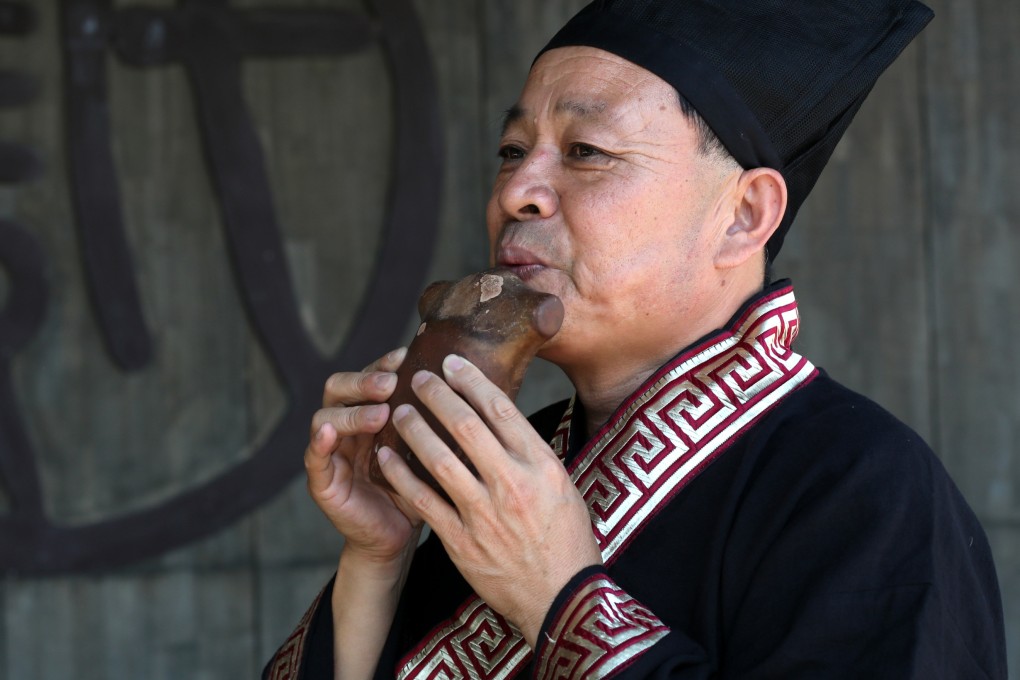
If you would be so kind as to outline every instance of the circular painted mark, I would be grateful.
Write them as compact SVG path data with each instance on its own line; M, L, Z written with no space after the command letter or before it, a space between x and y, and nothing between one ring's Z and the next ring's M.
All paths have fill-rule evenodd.
M332 371L365 365L398 342L427 275L437 228L443 150L436 79L419 21L409 0L374 0L370 4L377 38L387 57L394 85L396 153L382 247L350 335L336 356L324 357L304 349L312 345L300 325L294 299L264 277L281 275L280 257L266 263L263 250L244 248L246 243L233 239L234 259L248 315L285 387L290 401L285 413L247 459L207 481L154 506L87 525L70 527L54 525L44 513L32 448L18 414L5 361L0 361L0 470L6 487L12 491L11 511L0 518L0 568L25 573L60 573L107 568L162 553L217 531L266 502L300 472L309 416L319 406L322 379ZM42 260L25 259L27 276L11 264L15 257L4 259L11 268L11 296L0 317L0 336L5 358L21 347L36 331L46 305ZM67 0L65 6L83 3L91 7L94 0ZM399 277L383 275L393 271L403 272Z

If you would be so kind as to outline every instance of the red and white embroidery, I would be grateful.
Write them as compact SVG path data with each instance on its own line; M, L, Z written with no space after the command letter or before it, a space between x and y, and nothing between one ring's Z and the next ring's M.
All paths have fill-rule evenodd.
M549 650L542 655L537 674L539 680L592 680L609 677L632 661L669 633L668 627L649 610L617 586L612 580L598 573L585 581L571 597L558 614L548 634L550 638Z
M816 375L815 366L789 349L798 327L796 303L789 288L752 309L735 331L713 339L660 371L650 387L631 399L597 435L572 471L572 477L591 508L594 529L607 563L667 501L691 481L740 434L785 396Z
M525 663L530 655L530 648L518 630L476 596L472 596L453 619L434 634L428 641L403 667L397 677L415 677L435 679L473 678L486 679L506 676L501 674L507 668L515 668Z
M304 655L304 647L311 621L325 592L325 587L317 596L309 608L305 613L294 631L276 653L271 662L267 680L293 680L297 678Z
M565 461L569 444L570 423L572 419L574 406L574 396L569 401L568 405L555 432L549 442L550 447L555 454L561 461Z
M721 332L667 364L627 401L593 439L571 467L570 474L588 505L605 564L610 565L626 545L671 498L689 483L749 427L785 397L811 380L818 373L812 364L790 349L799 329L797 306L790 286L755 301L729 331ZM530 659L530 650L511 626L474 595L454 617L400 663L397 678L509 678ZM618 668L648 647L630 646L618 659L591 654L575 659L577 669L590 662L604 669ZM569 440L570 407L550 443L562 459ZM490 644L477 644L477 631L482 620ZM546 655L560 655L559 641L546 650ZM612 611L611 599L604 601L602 612ZM598 677L582 672L562 677Z

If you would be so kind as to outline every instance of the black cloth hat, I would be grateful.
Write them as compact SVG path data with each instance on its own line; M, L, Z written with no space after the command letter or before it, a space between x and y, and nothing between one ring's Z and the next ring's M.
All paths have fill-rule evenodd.
M796 214L877 78L933 17L931 10L916 0L595 0L567 23L539 53L564 46L589 46L611 52L649 71L671 84L692 104L734 158L743 168L770 167L780 171L788 184L789 202L783 221L768 243L768 258L774 259Z

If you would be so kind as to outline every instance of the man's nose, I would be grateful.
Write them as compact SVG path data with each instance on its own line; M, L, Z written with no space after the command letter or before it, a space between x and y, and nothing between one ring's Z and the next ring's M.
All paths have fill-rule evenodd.
M524 220L550 217L557 211L559 199L555 184L557 155L555 151L544 149L533 149L521 162L499 190L500 205L504 212L518 220Z

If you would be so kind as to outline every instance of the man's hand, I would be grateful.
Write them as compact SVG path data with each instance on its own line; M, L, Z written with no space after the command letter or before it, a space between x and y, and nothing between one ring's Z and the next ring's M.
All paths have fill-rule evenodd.
M473 476L411 406L397 407L393 419L401 436L453 500L454 508L413 474L406 464L386 447L378 455L386 479L416 509L442 541L450 557L479 596L518 627L533 648L545 616L559 590L582 568L602 562L586 505L558 459L507 396L470 363L452 354L443 363L446 382L427 371L417 373L411 383L416 394L453 436L478 470L479 478Z
M403 360L407 350L401 349L389 353L359 373L338 373L331 376L325 386L322 409L313 416L311 438L304 457L309 492L320 509L345 538L345 553L349 559L397 566L406 556L408 543L415 539L422 520L412 508L368 480L368 469L374 436L383 426L389 416L389 407L383 402L390 397L396 384L395 371Z
M359 373L336 373L327 380L322 408L313 418L310 442L304 457L310 495L345 539L332 594L334 678L372 677L390 627L422 524L418 514L398 497L371 483L368 474L375 436L389 418L389 407L383 402L390 397L397 382L395 372L407 352L402 349L388 354Z

